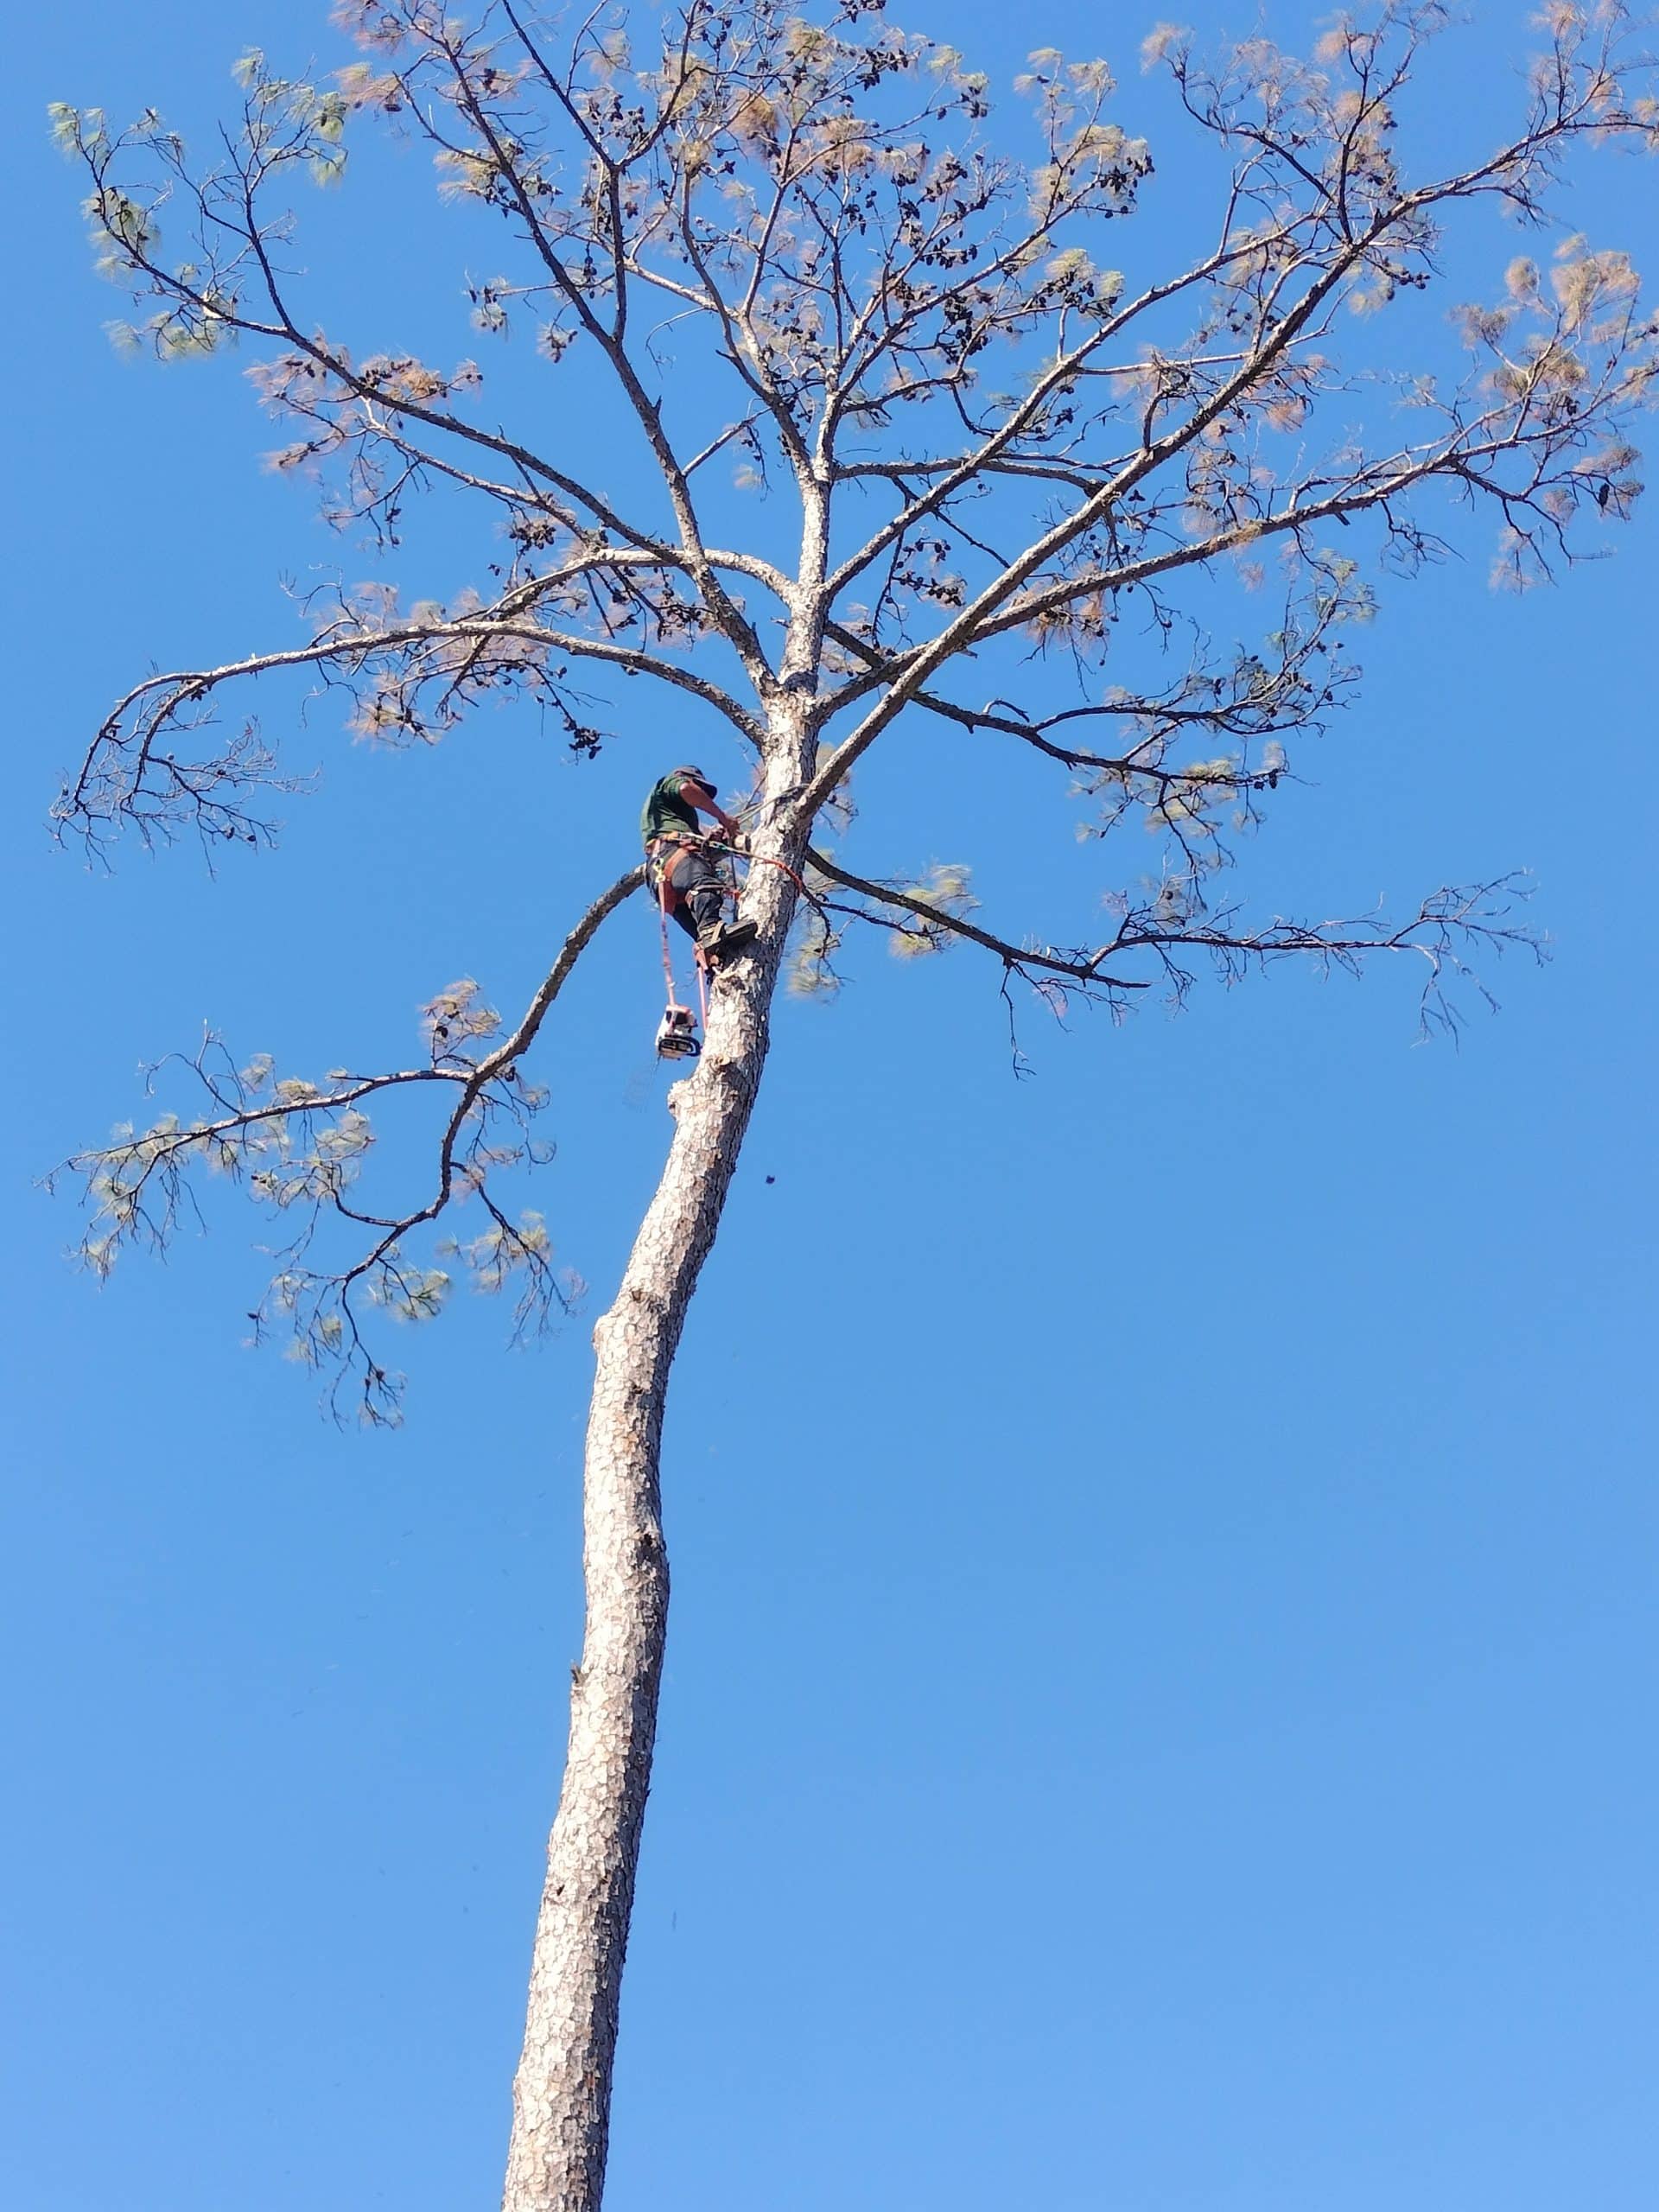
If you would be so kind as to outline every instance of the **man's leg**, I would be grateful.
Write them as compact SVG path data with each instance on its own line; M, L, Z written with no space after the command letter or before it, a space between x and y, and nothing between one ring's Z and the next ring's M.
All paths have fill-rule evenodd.
M671 851L659 858L654 864L650 885L659 900L665 918L672 919L695 943L698 934L698 925L683 896L683 887L680 875L681 864L687 855Z
M683 853L676 865L671 884L681 902L677 909L708 963L715 968L745 948L754 938L754 925L743 922L729 924L725 920L726 881L712 855L698 849Z
M669 917L696 943L699 935L698 925L684 900L675 899L671 893L667 911Z
M671 882L680 899L678 910L690 932L702 943L706 943L719 931L724 918L725 882L712 856L692 849L679 855Z

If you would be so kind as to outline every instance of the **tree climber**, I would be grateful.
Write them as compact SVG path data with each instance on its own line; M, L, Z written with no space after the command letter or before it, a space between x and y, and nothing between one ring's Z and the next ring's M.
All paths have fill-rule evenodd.
M725 922L724 910L727 884L697 818L700 813L713 815L728 846L741 852L747 845L735 821L721 807L712 780L694 766L672 769L652 787L642 811L641 828L653 887L664 909L696 942L708 966L717 968L742 951L753 941L757 926L749 921Z

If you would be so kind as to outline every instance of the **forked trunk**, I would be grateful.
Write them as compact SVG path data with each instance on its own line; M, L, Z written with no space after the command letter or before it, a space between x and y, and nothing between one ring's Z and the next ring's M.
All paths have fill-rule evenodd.
M658 1455L669 1374L696 1282L715 1236L767 1054L770 1006L797 893L790 873L757 858L742 910L760 926L753 954L712 991L705 1047L694 1072L671 1094L677 1123L662 1179L639 1229L615 1301L594 1332L597 1359L586 1446L584 1489L585 1638L580 1667L574 1670L567 1759L534 1946L525 2036L518 2075L503 2212L597 2212L603 2186L620 1992L652 1754L667 1615L669 1577L661 1522ZM802 783L799 737L790 730L770 768L767 793L778 796ZM798 869L804 832L786 845L763 833L757 851Z

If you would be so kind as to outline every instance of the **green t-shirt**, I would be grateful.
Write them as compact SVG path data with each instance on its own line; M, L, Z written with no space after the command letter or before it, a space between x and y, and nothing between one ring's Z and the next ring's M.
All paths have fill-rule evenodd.
M689 779L678 773L671 773L659 779L649 794L641 815L641 835L646 845L664 836L699 835L697 811L681 795L682 787Z

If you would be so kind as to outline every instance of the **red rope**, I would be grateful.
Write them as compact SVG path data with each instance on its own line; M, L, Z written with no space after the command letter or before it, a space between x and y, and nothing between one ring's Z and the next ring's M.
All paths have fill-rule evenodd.
M804 896L810 897L804 880L788 864L772 856L747 852L741 848L720 843L718 849L753 863L757 861L777 868L786 874Z

